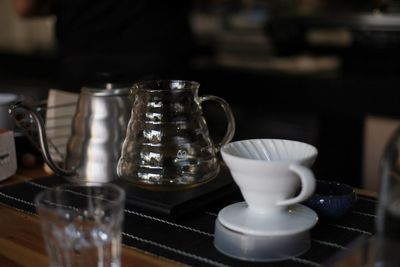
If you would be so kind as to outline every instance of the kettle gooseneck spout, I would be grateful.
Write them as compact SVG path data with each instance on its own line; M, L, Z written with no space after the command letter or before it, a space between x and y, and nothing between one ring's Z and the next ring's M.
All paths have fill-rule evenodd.
M40 115L32 108L21 101L19 101L10 107L9 112L10 114L14 114L15 110L20 108L28 112L33 118L38 130L40 147L41 147L41 152L44 159L48 165L57 175L64 176L73 176L77 174L75 169L67 170L60 167L54 162L50 154L48 144L46 131L44 122Z

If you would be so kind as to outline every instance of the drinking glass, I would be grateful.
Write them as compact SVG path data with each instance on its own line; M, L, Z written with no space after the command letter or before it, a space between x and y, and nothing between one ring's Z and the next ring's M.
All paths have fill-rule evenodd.
M49 190L43 191L35 197L35 203L40 219L43 234L49 259L49 266L53 267L58 266L68 267L85 266L120 267L121 241L121 231L123 219L123 211L125 196L125 191L116 185L108 184L97 185L63 185Z

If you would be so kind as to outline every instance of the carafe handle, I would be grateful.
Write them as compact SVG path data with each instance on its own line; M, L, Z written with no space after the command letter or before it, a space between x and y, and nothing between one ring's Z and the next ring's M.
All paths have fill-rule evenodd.
M12 115L16 109L20 108L28 112L33 118L38 130L40 146L42 155L44 159L48 165L57 175L64 176L72 176L76 175L76 171L74 169L70 170L66 170L58 166L53 160L50 154L47 141L47 136L44 122L41 116L33 109L31 107L20 101L19 101L10 107L9 112Z
M227 127L226 133L222 139L215 147L216 152L218 152L223 145L229 143L232 139L234 135L235 129L235 120L231 109L228 103L223 99L219 97L212 95L204 95L200 97L199 96L200 103L204 102L205 101L214 101L218 102L224 111L228 122Z

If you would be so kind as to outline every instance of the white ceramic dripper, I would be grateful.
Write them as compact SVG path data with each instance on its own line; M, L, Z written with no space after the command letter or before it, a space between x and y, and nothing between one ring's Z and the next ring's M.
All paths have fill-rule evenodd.
M318 152L314 146L297 141L277 139L252 139L229 143L221 148L221 154L244 198L245 202L236 203L226 207L219 212L216 225L216 235L214 243L219 250L229 255L233 251L245 251L246 255L237 255L237 257L253 260L274 260L301 253L308 249L310 243L307 231L317 223L318 218L315 212L299 203L304 201L312 195L315 189L315 179L310 167L316 159ZM260 244L260 237L266 250L254 249L253 255L248 248L242 250L242 245L239 241L234 246L226 244L225 240L244 240L248 243ZM270 249L274 247L271 240L276 244L276 242L283 243L281 251L270 252ZM297 238L296 247L293 247L294 242L283 244Z

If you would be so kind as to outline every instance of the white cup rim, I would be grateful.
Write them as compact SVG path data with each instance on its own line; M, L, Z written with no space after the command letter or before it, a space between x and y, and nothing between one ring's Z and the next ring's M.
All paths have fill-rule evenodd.
M256 159L238 155L234 154L229 151L228 152L229 148L239 143L247 143L258 140L263 141L283 141L289 143L295 143L300 144L306 147L310 148L310 152L305 155L301 157L295 157L286 159L274 160L266 161L272 163L283 163L303 161L307 161L314 158L318 155L318 151L316 147L310 144L303 142L294 140L274 138L255 138L253 139L247 139L235 141L229 143L222 146L220 151L223 155L238 159L239 160L243 160L249 162L261 162L265 164L266 160L260 159Z
M18 99L18 95L10 93L0 93L0 105L9 104Z

